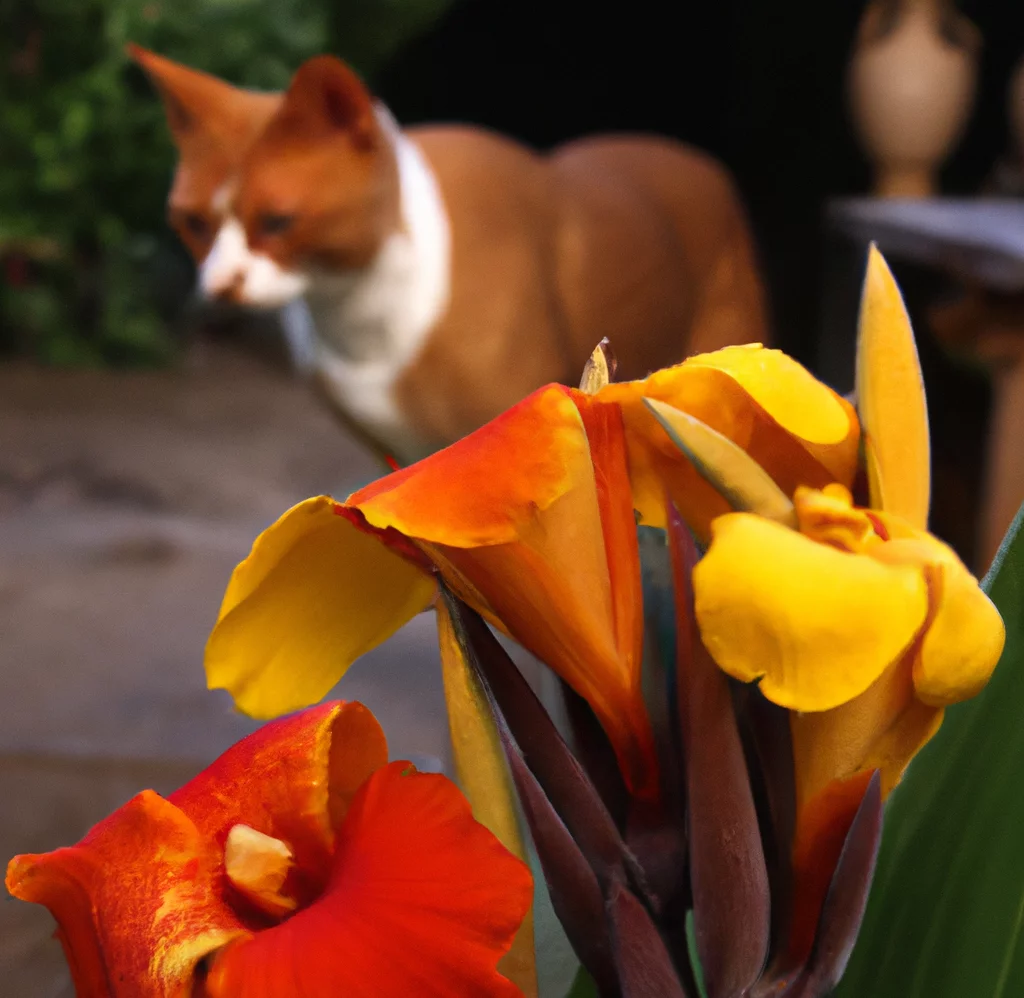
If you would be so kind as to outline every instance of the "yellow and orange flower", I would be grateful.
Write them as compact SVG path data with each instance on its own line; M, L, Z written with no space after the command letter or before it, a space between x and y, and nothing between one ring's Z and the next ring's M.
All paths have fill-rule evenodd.
M93 828L78 845L46 854L15 857L8 868L7 887L16 897L46 905L54 915L79 998L193 998L244 995L254 998L324 998L340 994L386 996L474 994L513 997L523 992L496 970L532 901L532 879L528 868L473 819L467 801L445 776L418 773L408 762L387 763L386 741L373 715L360 704L334 702L270 724L233 747L204 772L166 799L146 790Z
M694 571L695 612L704 643L721 668L740 681L758 681L765 697L790 710L797 795L797 824L793 859L798 888L792 948L803 956L813 937L815 920L845 836L873 770L881 770L883 794L895 787L911 759L940 726L944 707L978 694L995 668L1004 644L1004 628L997 610L953 551L926 531L929 489L927 412L913 337L898 289L880 254L872 249L865 286L858 351L858 407L861 412L871 508L856 508L845 484L797 488L793 498L793 528L750 512L729 513L711 523L711 546Z
M642 381L606 385L592 395L554 385L543 388L467 438L350 496L343 504L322 496L297 505L262 535L232 577L205 657L209 685L230 690L241 710L262 718L305 705L324 696L356 657L378 644L435 600L437 572L466 603L545 662L589 702L609 736L631 790L647 800L658 793L658 768L640 682L643 618L634 508L645 523L663 524L665 486L699 532L725 507L724 500L695 473L642 403L649 395L694 412L758 458L783 489L853 480L860 431L851 407L787 356L752 344L694 358Z

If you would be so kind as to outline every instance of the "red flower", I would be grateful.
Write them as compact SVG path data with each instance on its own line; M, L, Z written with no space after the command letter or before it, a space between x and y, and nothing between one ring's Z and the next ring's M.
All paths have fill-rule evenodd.
M360 704L335 701L270 724L243 740L168 799L145 790L92 829L78 845L42 855L18 856L8 866L7 887L16 897L46 905L54 915L79 998L191 998L244 995L248 998L319 998L323 996L518 996L521 991L495 969L532 903L530 871L473 818L462 793L444 776L418 773L408 762L388 763L385 736L371 713Z

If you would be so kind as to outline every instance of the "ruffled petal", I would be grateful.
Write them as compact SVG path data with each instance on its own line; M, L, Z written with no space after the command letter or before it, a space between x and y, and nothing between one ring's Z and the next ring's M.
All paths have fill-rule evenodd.
M694 471L642 403L644 397L660 400L694 416L744 449L762 466L788 496L801 484L821 488L835 480L850 486L856 467L859 427L852 407L783 353L754 345L732 347L694 357L679 365L656 372L643 381L614 383L601 390L597 398L621 405L625 419L634 502L645 523L664 527L664 499L666 487L689 525L706 538L711 519L728 511L726 501Z
M881 253L872 245L869 255L861 302L857 350L856 379L857 406L863 428L872 507L901 516L918 529L926 528L930 493L930 454L928 417L924 386L913 331L898 287Z
M690 366L722 371L731 378L784 430L807 444L826 446L848 445L851 431L851 410L845 401L807 371L804 367L784 353L755 344L730 346L711 353L696 355L685 362Z
M46 854L14 857L7 871L7 888L15 897L46 905L55 917L79 998L177 998L189 994L197 963L214 950L249 933L222 899L220 851L181 810L151 791L145 791L93 828L78 845Z
M928 582L930 610L919 653L914 662L913 675L917 697L934 707L945 706L973 697L984 687L998 663L1005 640L1005 627L998 611L954 551L931 534L917 530L899 517L882 514L876 517L891 540L871 548L871 556L887 563L919 566Z
M742 682L761 680L760 689L769 700L794 710L817 711L831 709L860 695L908 648L924 624L928 610L927 588L921 570L907 565L884 565L866 555L847 553L813 541L776 523L748 514L729 514L713 521L711 546L694 570L695 611L705 645L720 667Z
M205 837L222 847L232 826L240 823L287 844L294 856L295 868L288 892L304 904L320 891L328 874L336 830L360 786L374 772L388 763L387 744L383 731L373 714L361 703L333 701L272 722L235 744L200 774L168 798L190 818Z
M359 527L329 497L317 497L295 506L258 537L249 556L234 570L218 619L207 645L205 661L209 688L226 688L240 709L254 717L273 717L321 700L357 657L375 647L430 604L436 590L434 581L423 569L390 548L380 536Z
M530 871L473 818L468 804L452 783L440 775L418 774L408 763L393 763L370 778L356 797L341 830L331 882L320 900L281 924L224 949L214 960L205 988L211 997L244 995L248 998L406 998L410 995L439 998L455 995L514 998L522 993L495 970L531 903L533 891Z
M958 563L941 562L934 566L929 576L933 603L933 618L925 633L919 657L915 663L913 674L917 695L923 701L934 706L949 705L975 696L987 683L1001 656L1005 640L1005 626L997 609L965 567Z

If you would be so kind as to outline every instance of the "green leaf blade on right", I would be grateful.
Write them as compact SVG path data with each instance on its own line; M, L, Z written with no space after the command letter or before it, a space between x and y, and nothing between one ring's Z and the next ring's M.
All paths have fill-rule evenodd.
M983 585L1004 618L1007 634L1003 655L988 686L974 700L948 708L942 729L917 757L887 804L881 852L865 920L847 971L835 994L840 998L1006 998L1024 995L1024 510L1022 506Z

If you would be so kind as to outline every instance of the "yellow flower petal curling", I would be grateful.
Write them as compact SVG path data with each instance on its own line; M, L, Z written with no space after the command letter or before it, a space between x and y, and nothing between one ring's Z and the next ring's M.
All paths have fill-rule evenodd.
M819 544L783 526L750 514L721 516L712 523L712 546L694 570L695 610L704 643L721 668L741 681L761 680L760 689L772 702L799 711L823 711L840 705L863 693L912 642L928 614L927 588L920 572L909 566L888 566L868 557Z
M431 602L437 586L430 575L336 512L336 504L326 496L298 503L258 537L249 556L236 568L223 601L217 625L205 648L208 687L229 689L239 709L254 717L269 718L322 700L356 658L378 645Z
M644 523L664 527L664 498L666 489L692 529L702 538L708 537L710 520L730 510L725 500L695 470L661 428L645 404L645 399L664 403L693 416L746 451L788 496L800 485L823 487L833 481L852 484L857 461L860 428L852 406L782 352L750 343L692 357L680 364L654 373L642 381L613 383L599 391L597 398L621 405L627 432L630 474L635 505Z

